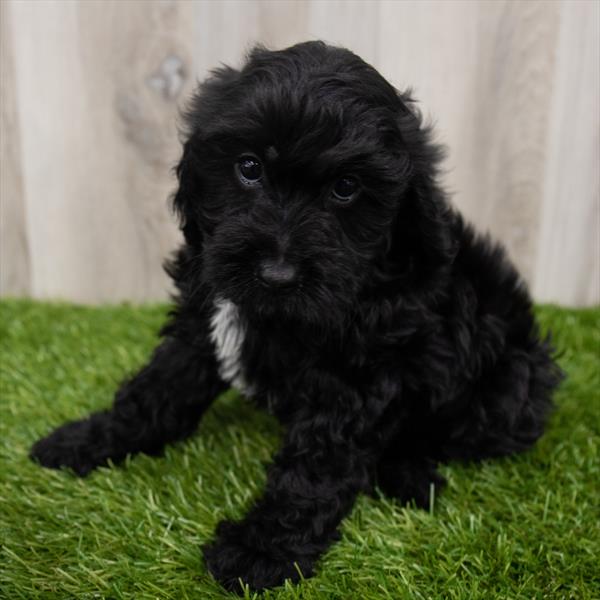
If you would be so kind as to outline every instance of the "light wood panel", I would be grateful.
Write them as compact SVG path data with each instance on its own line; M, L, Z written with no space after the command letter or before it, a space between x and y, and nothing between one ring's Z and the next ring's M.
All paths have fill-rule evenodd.
M239 65L247 49L257 41L278 48L307 39L319 38L349 47L379 68L398 88L412 87L426 114L435 121L439 139L450 149L444 181L458 207L475 223L504 241L539 299L586 305L599 302L599 77L600 3L585 0L473 1L326 0L118 1L2 1L2 101L1 292L89 301L163 299L169 287L159 264L180 238L165 202L175 182L169 170L179 155L176 127L178 107L199 79L221 63Z
M35 297L67 298L82 301L95 301L165 297L167 286L161 271L161 261L175 245L178 234L165 205L174 183L170 170L180 152L175 135L176 99L190 90L191 74L192 6L185 4L123 2L11 2L9 15L16 74L15 91L19 108L25 212L31 259L31 291Z
M560 33L556 51L556 71L551 109L548 125L547 151L542 210L540 216L540 234L537 246L537 259L533 280L533 290L536 296L551 301L569 304L594 304L600 301L600 95L600 2L563 2L560 6Z
M16 99L14 91L15 78L12 42L12 33L9 27L8 3L0 2L0 87L2 91L0 106L0 289L15 295L28 295L31 290L30 268L24 207L23 179L22 178L20 137Z

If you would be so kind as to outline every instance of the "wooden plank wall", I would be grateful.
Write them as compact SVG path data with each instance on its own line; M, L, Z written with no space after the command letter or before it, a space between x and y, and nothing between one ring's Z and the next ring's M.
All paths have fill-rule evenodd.
M93 302L165 298L169 288L160 264L180 238L165 202L175 183L170 170L179 155L176 124L177 110L196 82L220 62L239 64L244 51L257 40L276 48L314 37L348 46L376 66L399 88L412 87L425 112L437 123L438 138L451 149L444 180L457 205L472 221L504 241L531 285L536 299L580 306L600 302L599 263L600 3L593 0L529 1L273 0L171 1L89 0L74 2L54 0L5 0L1 1L1 134L0 289L3 294Z

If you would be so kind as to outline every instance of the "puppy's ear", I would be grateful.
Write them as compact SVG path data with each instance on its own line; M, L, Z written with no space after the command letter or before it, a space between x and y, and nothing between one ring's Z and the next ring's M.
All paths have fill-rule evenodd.
M421 115L408 94L400 95L402 108L397 121L403 149L407 152L410 165L407 171L407 185L400 201L398 211L393 227L390 248L390 257L397 266L402 265L403 274L413 283L433 284L442 277L454 260L457 250L455 227L457 217L450 207L446 195L437 182L438 167L445 154L444 148L434 143L431 138L431 127L423 125Z
M181 229L188 244L198 248L202 246L202 231L201 224L202 202L204 190L203 166L206 162L200 159L208 150L208 140L220 123L220 117L239 78L239 72L229 67L223 67L213 71L208 79L200 85L182 116L183 125L181 134L185 140L182 156L175 170L178 180L179 186L172 198L172 206L179 219Z
M197 205L202 194L202 187L201 174L197 168L191 139L184 144L182 157L175 170L179 185L172 199L172 206L179 219L180 228L187 243L192 246L198 248L202 247L202 235L198 218L199 214Z

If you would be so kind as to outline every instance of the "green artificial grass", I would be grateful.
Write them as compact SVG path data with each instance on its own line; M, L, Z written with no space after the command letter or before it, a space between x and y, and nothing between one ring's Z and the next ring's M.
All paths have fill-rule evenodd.
M2 553L0 560L0 594L7 598L162 598L206 600L231 597L210 578L201 560L200 545L211 537L219 519L241 517L265 484L264 465L278 445L279 430L272 418L258 412L231 391L216 401L193 438L169 448L163 458L136 456L123 467L101 469L82 481L67 473L41 469L26 458L31 443L57 425L109 405L118 381L141 365L152 349L167 306L94 308L22 301L0 302L1 431L0 514ZM342 540L325 555L315 578L266 593L264 599L471 599L600 598L600 474L598 451L600 420L600 309L575 310L541 307L538 311L544 329L551 328L562 355L560 361L568 376L556 398L558 407L547 433L527 455L475 465L450 464L442 468L450 484L428 512L403 507L390 500L361 497L344 525Z

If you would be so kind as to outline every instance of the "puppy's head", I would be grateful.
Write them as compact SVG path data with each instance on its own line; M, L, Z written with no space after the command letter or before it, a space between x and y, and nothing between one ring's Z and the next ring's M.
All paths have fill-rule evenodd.
M187 138L178 172L180 187L173 199L187 242L201 258L202 279L220 296L225 297L259 318L282 317L317 323L346 316L358 297L375 287L431 275L451 254L444 200L433 182L439 151L428 140L428 132L422 128L419 116L409 108L410 98L401 95L371 67L350 51L311 41L281 51L253 50L241 71L223 67L200 87L186 116Z

